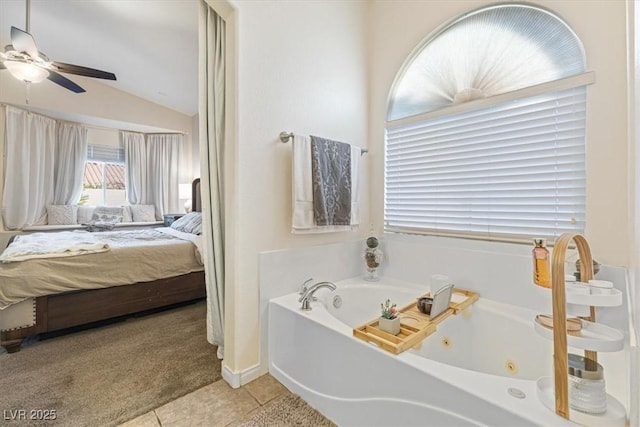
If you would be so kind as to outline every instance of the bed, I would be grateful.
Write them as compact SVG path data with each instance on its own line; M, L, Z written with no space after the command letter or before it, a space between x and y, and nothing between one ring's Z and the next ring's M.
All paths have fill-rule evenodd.
M31 284L30 296L14 292L17 288L9 289L11 282L17 274L13 272L19 262L0 266L0 280L4 279L0 286L0 295L14 294L3 303L6 307L0 310L0 345L10 353L19 351L23 341L27 336L55 331L206 297L204 269L200 261L196 265L186 253L199 254L192 243L178 238L179 242L171 241L171 248L162 243L149 240L142 248L124 248L114 247L109 251L72 257L36 259L23 262L29 268L22 281ZM106 275L119 281L115 286L83 279L74 279L79 288L88 287L93 289L76 289L64 281L58 281L58 276L63 277L68 271L80 272L93 269L95 277ZM151 264L146 268L154 279L136 282L135 275L130 276L124 272L143 270L141 264L158 260L160 264ZM200 179L195 179L192 185L193 211L201 211L200 194ZM135 268L115 268L102 260L112 256L121 262L130 262L135 259ZM179 258L185 265L177 264L175 269L165 268L174 258ZM161 232L154 230L144 231L144 237ZM98 264L103 264L107 270L100 275ZM133 258L133 252L140 253L143 258ZM164 233L177 234L170 229L165 229ZM51 282L52 288L46 287L44 282ZM122 233L134 233L129 230Z

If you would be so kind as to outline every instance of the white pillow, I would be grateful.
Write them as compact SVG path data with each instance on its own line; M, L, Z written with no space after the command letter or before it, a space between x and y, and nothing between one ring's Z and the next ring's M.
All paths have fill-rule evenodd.
M77 205L49 205L46 207L48 218L48 225L75 225L77 222Z
M80 224L86 224L92 219L93 213L96 208L95 206L82 205L78 205L77 210L77 223Z
M152 222L156 221L155 210L155 205L137 205L129 205L132 213L132 217L134 222Z
M201 212L192 212L183 216L175 221L171 224L171 228L182 232L194 234L199 235L201 234L201 225L202 221Z
M123 221L121 222L133 222L133 218L131 209L129 205L124 205L122 206L123 210Z

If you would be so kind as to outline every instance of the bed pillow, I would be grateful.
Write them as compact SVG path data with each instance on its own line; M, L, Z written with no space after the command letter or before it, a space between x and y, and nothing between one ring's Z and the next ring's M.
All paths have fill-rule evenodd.
M87 224L87 231L91 232L112 230L116 224L123 221L123 207L112 207L100 206L95 209L91 220Z
M80 224L87 224L92 219L93 213L96 208L95 206L82 205L78 205L77 210L77 223Z
M129 205L124 205L122 206L123 210L123 221L121 222L133 222L133 218L131 209Z
M48 225L75 225L77 222L77 205L49 205L46 207L48 218Z
M92 219L94 219L98 216L103 215L112 215L119 216L124 218L124 211L123 207L119 206L97 206L93 212Z
M171 224L171 228L175 229L175 230L187 233L199 235L201 234L201 229L202 219L201 212L192 212L183 216L175 221Z
M132 213L132 218L134 222L152 222L156 221L155 210L155 205L129 205Z

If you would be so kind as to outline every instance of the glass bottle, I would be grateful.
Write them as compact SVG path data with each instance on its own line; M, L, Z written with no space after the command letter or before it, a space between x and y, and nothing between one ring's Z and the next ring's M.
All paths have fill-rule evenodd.
M379 242L377 238L372 236L368 238L366 242L367 246L364 253L364 257L366 264L367 269L367 273L364 278L365 280L370 281L379 281L378 269L384 258L384 254L378 247Z
M551 288L551 278L549 261L550 255L548 250L546 247L546 239L540 238L535 238L533 239L535 247L532 252L533 256L533 279L534 283L542 287Z

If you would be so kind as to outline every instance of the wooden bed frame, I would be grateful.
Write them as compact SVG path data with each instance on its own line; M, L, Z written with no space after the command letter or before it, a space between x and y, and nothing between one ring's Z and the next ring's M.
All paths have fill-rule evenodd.
M108 288L67 292L35 298L35 324L32 326L0 332L0 345L10 353L19 351L23 341L27 336L59 330L166 306L205 297L205 273L202 271L158 280ZM201 211L200 194L200 179L193 180L192 189L193 211Z

